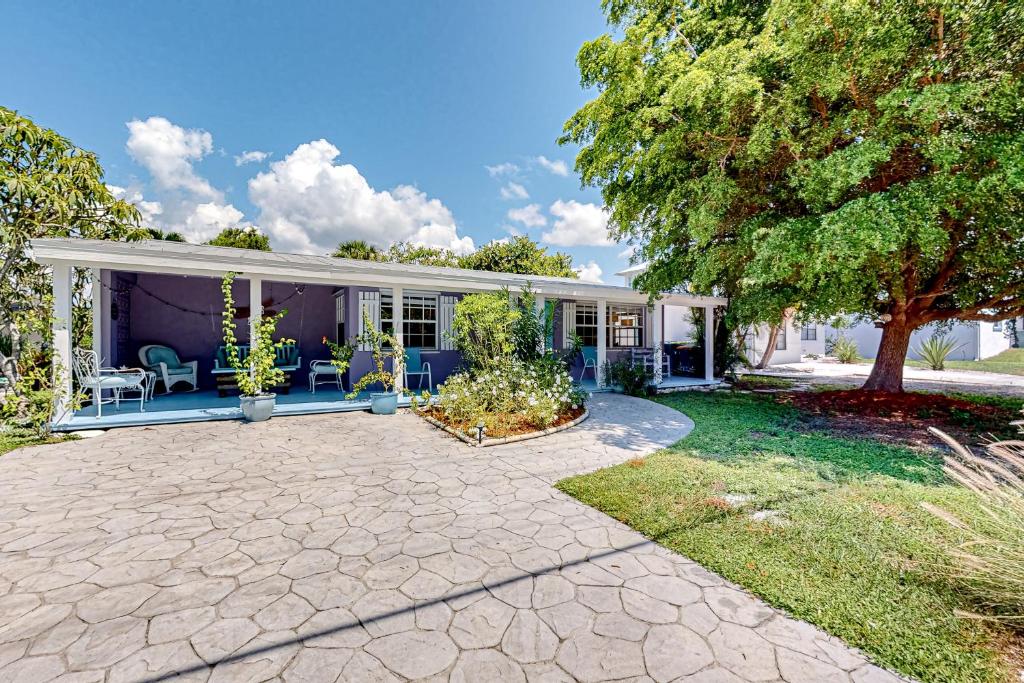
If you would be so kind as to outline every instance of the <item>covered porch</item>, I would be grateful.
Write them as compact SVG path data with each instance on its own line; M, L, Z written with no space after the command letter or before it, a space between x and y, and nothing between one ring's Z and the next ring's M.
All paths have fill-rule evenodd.
M331 357L324 339L342 343L357 336L366 317L378 329L389 329L402 338L412 357L430 370L430 376L409 376L412 391L436 387L462 364L449 335L456 302L468 293L506 289L513 295L527 285L535 292L538 310L548 313L554 326L544 345L568 354L575 336L583 340L585 352L571 359L573 378L592 391L608 390L603 371L609 361L645 354L661 391L713 384L713 344L706 344L705 357L684 367L670 359L664 332L665 305L700 307L709 313L725 299L668 293L650 306L646 295L629 289L566 279L273 253L152 241L129 243L47 238L32 243L35 258L52 266L54 289L54 348L57 359L59 394L54 429L69 430L241 418L237 392L223 391L223 360L218 360L223 304L220 282L226 272L237 273L232 292L238 311L236 323L239 343L248 343L250 323L264 315L287 309L275 336L292 340L287 385L279 390L274 416L364 410L369 408L368 395L347 399L344 392L373 367L369 348L357 348L340 390L332 384L309 388L310 369ZM72 369L71 295L72 269L89 269L92 282L92 351L103 367L142 368L144 350L158 345L183 365L194 367L190 383L170 377L171 388L159 373L148 373L148 401L103 402L102 411L91 399L78 407L69 398L82 388ZM707 339L712 338L712 315L707 315Z

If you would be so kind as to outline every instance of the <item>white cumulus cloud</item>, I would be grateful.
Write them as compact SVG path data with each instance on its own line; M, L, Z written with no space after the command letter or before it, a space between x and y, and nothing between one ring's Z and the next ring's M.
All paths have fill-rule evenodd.
M567 164L561 160L550 160L542 155L536 158L537 163L550 172L556 175L563 176L567 176L569 172Z
M520 169L516 164L509 162L504 162L493 166L485 166L485 168L491 177L497 177L505 175L512 175L517 173Z
M500 191L501 198L507 200L526 199L530 196L524 186L518 183L510 182L502 187Z
M592 203L581 203L575 200L556 200L549 209L555 220L550 231L543 233L542 240L555 246L607 246L615 243L608 236L608 215L602 207Z
M211 133L198 129L186 129L176 125L165 118L155 116L144 120L133 120L127 123L129 134L126 149L133 159L148 170L159 188L167 190L180 190L205 199L219 200L222 194L194 171L193 163L202 159L214 149Z
M603 281L601 277L603 271L595 261L591 260L587 264L579 265L574 268L580 279L586 282L598 283L602 283Z
M334 163L341 152L327 140L321 139L300 145L282 160L272 163L268 171L260 173L249 181L249 197L260 211L258 223L280 250L310 253L327 253L341 241L359 238L380 246L406 240L428 246L448 248L462 254L473 249L473 240L467 236L459 236L455 220L449 209L440 201L409 185L401 185L389 191L374 189L353 165Z
M126 188L108 184L107 187L113 196L117 199L122 199L136 206L141 216L143 226L148 227L156 223L163 212L162 204L158 201L147 201L140 190L136 188Z
M213 238L223 230L229 228L237 227L241 224L244 214L232 205L212 202L197 204L184 221L184 227L182 231L187 240L194 242L206 242Z
M546 225L548 219L541 213L539 204L531 204L524 207L512 209L507 212L507 217L511 220L522 224L528 227L537 227Z
M269 153L257 150L250 151L244 151L239 155L235 155L234 160L236 166L242 166L251 163L261 163L269 157Z

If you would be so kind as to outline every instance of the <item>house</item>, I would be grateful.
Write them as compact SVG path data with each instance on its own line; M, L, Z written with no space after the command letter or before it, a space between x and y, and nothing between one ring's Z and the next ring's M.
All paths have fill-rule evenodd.
M983 360L999 354L1012 347L1009 321L987 322L963 322L957 321L948 329L938 330L933 326L926 326L918 329L912 334L907 357L914 360L922 359L919 351L921 344L937 333L944 333L959 345L948 357L952 360ZM856 322L852 327L840 331L828 325L827 333L831 338L841 333L854 341L857 345L859 353L863 358L874 358L878 349L882 330L876 327L869 321Z
M811 354L824 355L826 334L825 325L817 323L798 324L793 320L788 320L776 339L776 348L771 360L771 364L799 362L802 356ZM667 342L674 345L686 345L691 343L694 336L692 308L668 303L664 306L664 331ZM769 337L769 330L767 324L750 329L745 337L747 357L756 363L763 353ZM647 264L641 263L615 273L623 278L625 287L632 287L635 278L646 270Z
M302 365L291 374L291 391L279 397L275 415L365 409L369 402L348 399L333 386L309 392L306 379L311 361L330 358L323 337L342 342L358 335L365 310L375 325L400 333L407 348L419 349L422 360L430 362L434 387L459 367L461 359L447 335L456 302L467 293L532 287L539 304L554 316L554 332L548 343L564 349L574 333L595 351L598 369L607 361L630 355L634 349L649 349L660 356L664 347L663 310L668 306L713 308L728 303L722 298L670 293L649 307L647 295L628 288L568 279L342 259L327 256L275 253L159 241L119 242L58 238L32 240L32 258L53 268L54 349L58 362L60 395L54 428L60 429L238 418L238 396L219 397L214 367L217 350L221 343L222 279L226 272L238 273L232 290L239 313L238 338L246 344L248 322L265 313L288 309L276 333L295 341ZM149 401L104 409L100 419L93 404L73 411L67 397L72 395L71 277L73 268L89 269L92 275L92 347L103 366L140 367L139 349L154 344L172 348L183 361L197 361L198 391L165 393L162 384ZM711 383L712 345L708 345L698 377L671 374L658 378L663 389ZM356 350L344 385L349 386L372 367L368 349ZM604 388L592 368L583 373L582 359L576 358L573 376L595 391Z

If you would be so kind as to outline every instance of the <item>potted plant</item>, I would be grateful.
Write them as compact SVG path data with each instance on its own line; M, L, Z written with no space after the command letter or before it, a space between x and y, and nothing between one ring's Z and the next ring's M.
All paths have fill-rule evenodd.
M363 332L358 338L358 343L370 348L375 369L361 377L347 396L348 399L355 399L359 393L375 383L380 383L385 391L379 392L371 392L371 412L375 414L389 415L395 413L397 409L398 393L395 389L397 376L402 372L405 361L404 345L394 334L378 331L364 309L363 314ZM392 359L392 369L387 371L386 364L388 359Z
M236 372L236 382L240 392L240 405L245 419L249 421L263 421L270 418L276 401L276 394L269 391L284 381L285 373L276 366L277 350L291 340L272 341L278 322L287 314L285 310L252 322L252 337L248 356L243 362L237 343L234 321L236 314L231 288L236 273L227 273L222 282L222 292L224 297L223 328L225 351L228 362Z

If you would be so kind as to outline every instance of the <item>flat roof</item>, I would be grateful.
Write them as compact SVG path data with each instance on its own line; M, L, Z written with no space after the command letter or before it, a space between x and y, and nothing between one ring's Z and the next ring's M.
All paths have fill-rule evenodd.
M586 282L571 278L513 274L445 267L346 259L323 255L293 254L153 240L130 242L68 238L42 238L30 241L32 257L40 263L129 271L219 277L228 271L274 281L389 287L398 286L460 291L518 289L528 283L536 293L567 298L600 299L635 302L647 299L647 294L626 287ZM678 305L702 306L727 304L726 298L667 293L660 300Z

